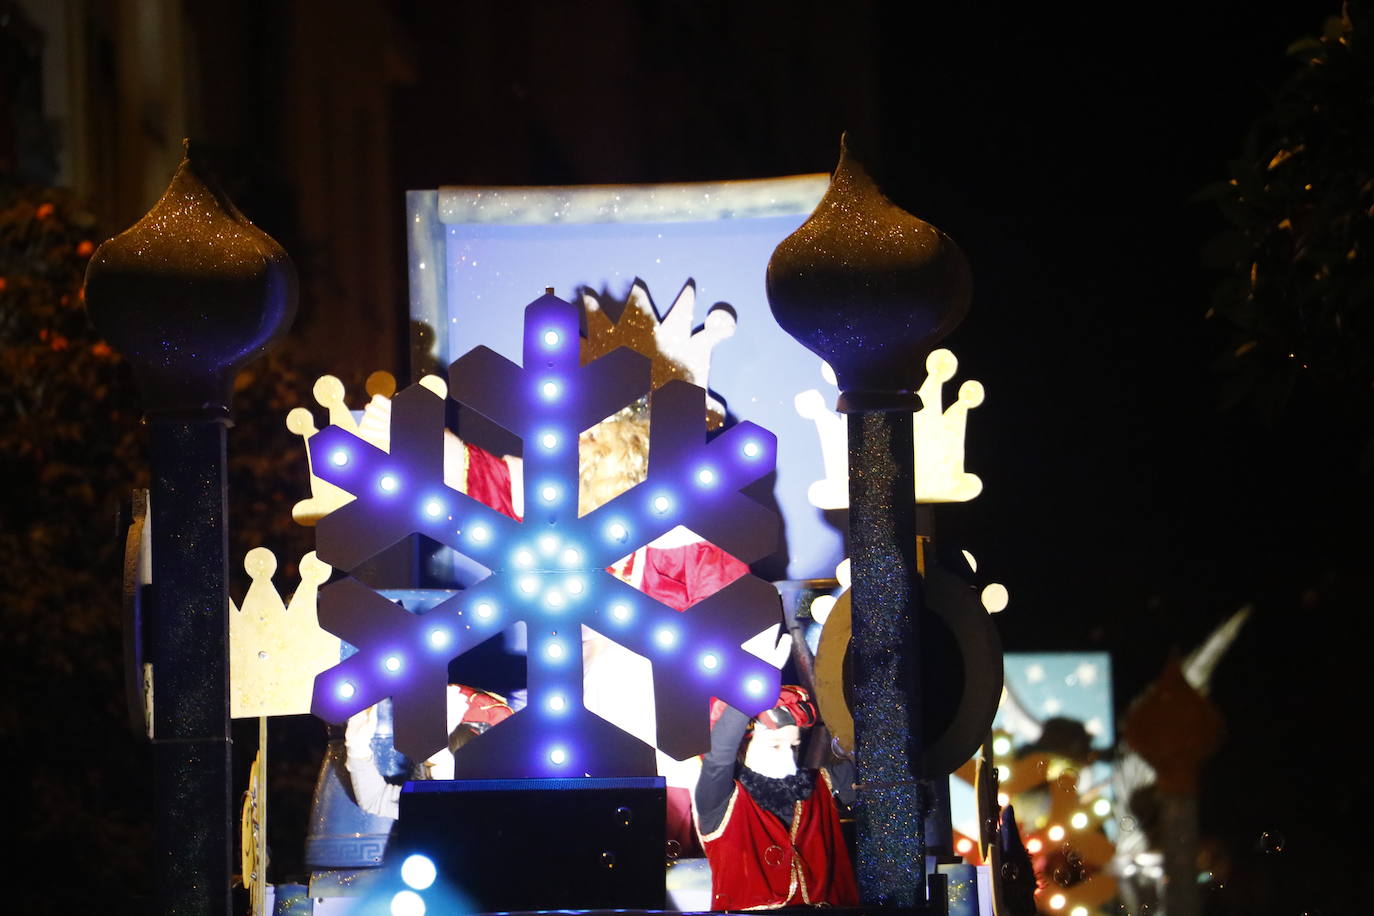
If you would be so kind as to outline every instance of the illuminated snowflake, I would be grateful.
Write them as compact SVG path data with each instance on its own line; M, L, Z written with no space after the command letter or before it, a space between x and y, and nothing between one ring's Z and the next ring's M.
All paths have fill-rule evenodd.
M445 400L418 384L398 393L393 402L389 453L335 426L324 429L309 442L314 473L356 497L318 522L317 554L336 569L351 571L400 540L417 532L451 548L491 571L485 579L418 616L407 612L357 579L348 576L320 590L320 624L360 650L316 679L311 711L336 724L388 696L393 698L396 747L415 760L447 746L445 692L449 661L520 620L528 626L528 707L457 754L457 775L468 777L593 776L637 775L653 771L652 749L583 707L582 626L590 628L652 661L659 748L679 759L707 750L709 697L716 696L751 715L771 705L778 693L778 670L740 646L780 620L778 595L769 583L746 574L680 614L606 572L606 567L681 524L748 564L771 553L777 545L777 516L739 491L774 471L777 440L752 423L741 423L706 441L704 389L677 380L652 392L648 478L579 519L578 514L578 435L649 391L649 360L623 347L580 367L578 307L546 294L526 308L523 368L485 347L476 348L450 366L450 395L523 439L524 518L510 518L443 484Z

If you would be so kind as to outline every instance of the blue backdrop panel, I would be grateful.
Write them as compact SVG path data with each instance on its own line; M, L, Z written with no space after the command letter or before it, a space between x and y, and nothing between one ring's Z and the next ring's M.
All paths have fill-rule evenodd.
M693 219L678 212L667 222L621 217L613 222L502 222L503 201L516 196L501 188L490 207L452 206L456 191L410 193L412 318L428 326L422 343L443 366L479 344L519 362L523 308L551 285L562 298L573 299L583 286L622 302L637 277L645 283L661 316L690 277L697 283L697 327L716 303L728 303L739 317L736 333L716 348L710 372L711 389L726 405L730 421L749 419L778 434L778 471L773 493L783 516L786 547L778 562L760 567L765 575L792 578L831 576L843 553L842 517L829 519L806 500L807 486L824 476L815 426L797 415L793 402L797 393L820 386L819 359L796 343L773 321L763 287L766 265L775 246L803 222L826 184L814 178L799 195L796 179L780 179L779 187L790 187L791 203L762 208L767 215L746 215L714 201ZM553 211L547 216L567 220L568 213ZM528 211L509 217L530 220ZM535 198L553 192L531 191Z

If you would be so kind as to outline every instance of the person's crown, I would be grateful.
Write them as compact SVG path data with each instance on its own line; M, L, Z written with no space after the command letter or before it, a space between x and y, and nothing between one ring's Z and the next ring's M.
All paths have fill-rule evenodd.
M675 379L684 380L708 390L711 355L716 345L734 334L737 319L730 308L718 304L708 312L701 329L693 332L696 295L695 281L689 278L661 320L658 316L646 285L637 277L632 285L619 318L612 323L605 308L609 297L584 288L580 293L587 323L587 335L582 342L581 360L584 364L623 345L652 360L652 383L654 390ZM724 422L725 405L707 393L708 424L714 428Z

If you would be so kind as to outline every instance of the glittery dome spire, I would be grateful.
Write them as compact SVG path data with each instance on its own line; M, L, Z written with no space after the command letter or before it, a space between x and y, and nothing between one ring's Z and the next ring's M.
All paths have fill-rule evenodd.
M841 404L853 409L914 408L926 353L964 318L970 301L970 271L962 252L944 232L895 205L884 195L842 138L840 158L828 190L810 218L776 248L768 266L767 290L774 317L791 336L832 364L842 392Z
M250 222L206 175L194 159L188 143L187 154L158 203L132 227L101 245L93 256L86 275L86 301L95 326L128 357L143 383L145 405L149 412L182 411L226 414L233 377L239 368L258 356L290 326L296 307L296 273L288 256L277 242Z

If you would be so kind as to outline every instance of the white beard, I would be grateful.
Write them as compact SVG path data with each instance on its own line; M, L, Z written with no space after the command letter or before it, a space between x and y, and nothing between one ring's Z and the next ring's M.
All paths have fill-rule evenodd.
M744 762L745 766L762 776L778 779L793 775L797 772L794 750L790 747L766 747L761 742L751 741L746 750Z

